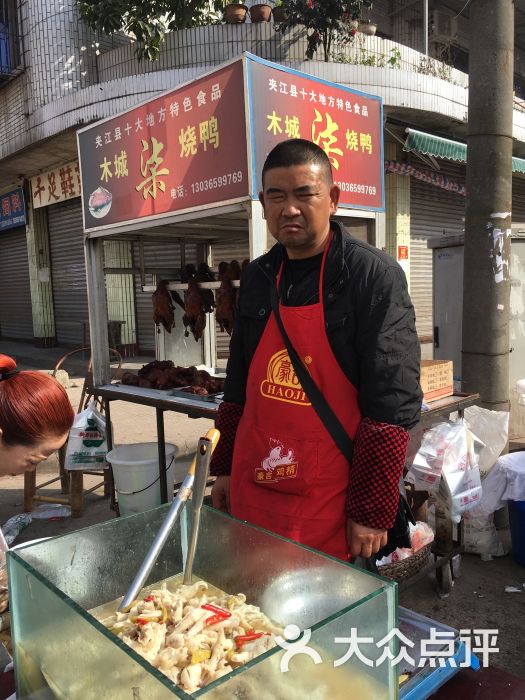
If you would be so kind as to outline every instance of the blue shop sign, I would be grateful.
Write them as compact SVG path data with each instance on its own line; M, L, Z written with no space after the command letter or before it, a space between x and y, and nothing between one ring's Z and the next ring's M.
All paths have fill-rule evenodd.
M13 228L26 225L26 211L24 194L22 188L18 188L14 190L0 195L0 231L4 231Z

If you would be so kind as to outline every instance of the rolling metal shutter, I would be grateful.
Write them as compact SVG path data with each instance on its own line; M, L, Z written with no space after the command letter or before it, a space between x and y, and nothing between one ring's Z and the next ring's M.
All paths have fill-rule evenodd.
M416 328L421 343L431 343L433 331L432 286L432 250L427 248L427 238L421 238L411 237L410 268L410 294L416 313Z
M56 333L58 344L79 348L85 341L89 346L88 321L88 303L83 238L82 213L80 198L47 207L51 258L51 269L55 316Z
M512 196L512 220L516 222L525 222L525 179L523 178L513 177Z
M432 343L433 326L432 257L432 250L427 248L427 240L432 237L462 233L464 229L465 198L456 194L410 177L410 222L411 230L410 293L416 312L416 324L418 335L423 344ZM440 171L445 175L461 183L465 183L465 166L439 161ZM410 162L415 167L426 169L419 159L411 157Z
M25 231L25 227L20 227L0 234L0 336L6 338L20 340L33 340L34 336L33 332L32 309L27 248Z
M417 237L425 237L457 234L463 232L464 228L465 204L465 197L426 183L411 177L410 182L411 235ZM465 167L451 164L440 161L440 172L460 183L465 183ZM411 159L411 164L415 167L425 168L421 162Z
M178 240L165 239L161 240L150 240L146 238L143 243L144 264L145 272L145 285L154 287L159 279L179 280L181 272L181 250ZM142 292L142 284L140 274L135 274L135 285L137 320L137 340L140 354L154 355L156 330L153 320L153 311L151 293ZM197 264L197 244L193 242L185 242L185 263ZM135 242L133 246L133 253L134 267L139 269L140 261L139 243Z
M249 259L249 240L247 232L245 237L233 239L227 238L222 238L213 242L211 246L212 266L215 271L217 270L219 263L223 261L228 262L235 259L241 263L245 259ZM216 341L217 359L227 359L229 355L229 349L230 337L226 332L222 332L216 322Z

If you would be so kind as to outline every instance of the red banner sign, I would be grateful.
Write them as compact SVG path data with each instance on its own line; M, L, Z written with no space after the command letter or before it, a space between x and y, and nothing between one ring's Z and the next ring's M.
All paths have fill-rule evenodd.
M340 206L374 209L383 209L383 183L382 104L380 98L355 91L337 84L324 81L253 58L248 61L250 76L251 129L254 157L254 180L261 190L261 172L266 155L278 142L291 138L302 138L310 140L322 147L330 159L334 180L341 190Z
M398 245L398 255L397 257L398 261L404 260L408 260L409 258L409 250L408 246L404 245L400 245L399 247Z
M86 230L115 225L249 196L243 73L242 60L229 65L113 118L100 122L79 132L78 137L83 193L84 225Z

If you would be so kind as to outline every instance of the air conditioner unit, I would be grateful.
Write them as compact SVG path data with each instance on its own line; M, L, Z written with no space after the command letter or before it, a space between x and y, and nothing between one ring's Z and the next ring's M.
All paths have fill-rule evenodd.
M431 17L430 34L432 39L436 41L449 41L457 38L457 18L454 16L441 11L433 11Z

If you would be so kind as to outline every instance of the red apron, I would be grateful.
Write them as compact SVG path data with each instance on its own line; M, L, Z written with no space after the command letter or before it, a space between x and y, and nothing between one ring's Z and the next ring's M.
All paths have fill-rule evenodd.
M296 376L273 314L269 319L250 366L246 391L246 403L236 436L231 479L231 511L234 516L341 559L348 559L346 536L345 500L349 477L349 466L309 402ZM296 307L280 306L281 317L292 344L304 362L312 377L350 436L354 436L361 418L357 400L357 392L338 364L326 335L323 302L323 282L325 261L330 242L324 250L319 283L319 304Z

